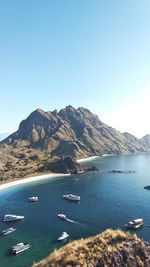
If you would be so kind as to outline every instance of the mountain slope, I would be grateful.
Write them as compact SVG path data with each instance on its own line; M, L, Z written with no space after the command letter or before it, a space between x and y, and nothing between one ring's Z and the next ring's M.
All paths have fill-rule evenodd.
M109 229L104 232L96 236L72 242L58 250L54 251L51 255L42 261L38 263L33 265L33 267L69 267L78 266L101 267L150 267L150 247L148 243L142 240L135 235L118 230L114 231Z
M98 116L92 113L87 109L81 107L76 109L71 106L66 107L58 112L57 110L46 112L40 109L34 111L24 120L20 124L18 130L0 142L0 183L20 178L38 174L42 172L53 172L59 164L58 170L64 170L67 172L78 169L78 167L74 160L91 156L107 154L130 153L137 152L150 151L150 134L140 139L138 139L134 136L128 133L123 134L99 120ZM72 162L68 164L68 160L62 161L67 157L72 157Z
M150 136L141 140L127 133L123 134L99 120L98 116L94 115L88 110L84 108L80 108L76 109L71 106L67 106L66 108L62 109L58 112L56 110L52 112L45 112L41 109L37 109L29 115L27 119L23 120L20 124L18 131L14 133L0 143L1 145L5 144L14 148L19 148L23 147L35 149L48 153L53 157L71 156L75 158L87 157L89 156L115 153L124 153L142 151L150 151Z

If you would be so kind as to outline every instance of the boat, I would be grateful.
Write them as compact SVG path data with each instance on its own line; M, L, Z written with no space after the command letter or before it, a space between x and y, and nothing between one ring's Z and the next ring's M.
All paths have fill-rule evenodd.
M61 233L63 234L58 238L58 241L61 241L67 238L68 236L69 238L69 234L68 234L65 232Z
M38 201L38 197L36 196L31 196L33 197L29 197L29 202L37 202Z
M4 222L15 221L19 220L23 220L25 216L22 216L10 214L6 214L3 219Z
M134 219L133 221L129 221L128 225L126 226L129 228L133 229L137 229L144 225L144 222L142 218L137 218L139 219Z
M67 218L66 215L62 214L57 214L58 217L64 220L68 219Z
M15 231L16 229L11 227L11 228L6 229L2 231L2 235L5 236Z
M64 198L68 200L75 201L80 201L80 196L75 195L71 194L66 194L68 195L63 195L63 199Z
M32 246L29 244L25 244L22 242L20 243L19 243L16 245L12 247L12 250L13 254L17 254L26 250L30 248Z

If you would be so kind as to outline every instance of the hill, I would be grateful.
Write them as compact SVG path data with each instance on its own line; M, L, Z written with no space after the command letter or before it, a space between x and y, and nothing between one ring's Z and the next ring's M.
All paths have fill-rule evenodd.
M135 235L119 230L114 231L109 229L104 232L96 236L85 239L82 239L78 241L74 241L65 246L60 249L55 251L47 258L38 263L33 265L33 267L72 267L76 266L81 267L81 266L90 267L150 267L150 247L148 243L142 240Z
M69 156L74 159L78 159L93 156L100 156L104 154L111 154L128 153L150 151L150 136L148 135L140 139L139 139L128 133L122 133L102 122L97 116L87 109L81 107L76 109L72 106L68 106L60 111L55 110L51 112L50 111L46 112L41 109L38 109L34 111L24 120L20 123L18 130L0 142L0 176L1 181L5 181L7 179L14 179L27 176L28 175L39 172L39 170L46 170L49 163ZM56 164L52 164L51 166L56 166Z
M141 140L128 133L123 134L102 122L98 117L98 116L92 113L88 110L84 108L80 108L76 109L71 106L67 106L66 108L59 111L55 110L52 112L45 112L39 108L33 112L24 120L20 124L18 131L12 134L1 142L0 144L6 144L15 148L26 147L40 150L46 152L51 153L52 156L71 156L75 158L113 153L122 153L129 152L146 151L150 149L150 136L147 136Z

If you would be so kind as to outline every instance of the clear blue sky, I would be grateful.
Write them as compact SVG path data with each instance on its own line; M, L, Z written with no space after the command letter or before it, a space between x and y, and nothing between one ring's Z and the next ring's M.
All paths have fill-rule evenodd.
M39 107L45 110L60 109L71 103L74 107L82 106L88 108L93 112L98 114L101 120L122 131L129 131L139 137L150 132L150 127L148 115L150 111L148 100L150 98L150 0L48 0L8 0L0 2L0 86L1 90L0 117L0 132L17 130L19 122L35 109Z

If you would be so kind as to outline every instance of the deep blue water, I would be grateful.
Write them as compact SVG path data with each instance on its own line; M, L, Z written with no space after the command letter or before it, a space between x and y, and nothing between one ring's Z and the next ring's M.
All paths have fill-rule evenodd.
M107 228L111 228L115 229L120 228L131 219L142 217L146 225L150 225L150 191L144 190L143 187L150 184L150 154L149 153L138 154L115 156L98 158L92 161L82 162L83 167L95 166L103 170L103 172L85 174L80 176L70 177L62 177L49 180L40 181L29 184L23 185L8 189L0 192L0 215L1 219L7 213L11 213L25 215L24 221L11 223L7 223L0 222L0 231L11 226L17 228L17 231L5 237L0 237L0 267L27 267L31 266L33 262L37 261L47 256L50 252L72 240L93 235L101 232ZM29 242L32 246L30 250L16 256L10 255L10 247L19 242ZM74 203L66 201L61 196L65 193L72 193L80 195L81 199L80 203ZM136 232L141 237L150 242L150 228L145 226ZM58 243L57 239L63 231L69 232L70 237L67 241ZM135 173L125 174L112 174L107 172L114 169L121 170L127 170L136 171ZM72 223L58 219L56 213L64 213L69 218L77 223ZM28 203L28 197L32 195L36 195L40 198L38 203Z

